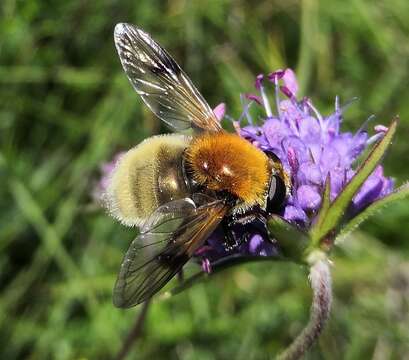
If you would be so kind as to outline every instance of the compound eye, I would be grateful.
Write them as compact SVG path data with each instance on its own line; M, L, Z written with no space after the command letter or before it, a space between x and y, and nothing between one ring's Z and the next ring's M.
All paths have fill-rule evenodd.
M272 175L271 177L269 189L267 198L266 211L268 215L275 213L279 210L283 203L286 197L286 187L284 182L282 178L276 175Z

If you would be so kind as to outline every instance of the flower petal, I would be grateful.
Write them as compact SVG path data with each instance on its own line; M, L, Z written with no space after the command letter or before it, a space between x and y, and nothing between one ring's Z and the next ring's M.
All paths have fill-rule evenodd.
M317 143L321 142L321 136L322 132L321 127L317 119L311 116L309 116L302 119L302 120L298 122L299 134L300 138L307 143Z
M302 163L299 167L299 170L297 174L297 178L300 185L312 185L321 186L322 184L323 177L319 166L310 161Z
M301 185L297 190L297 198L300 205L305 211L317 210L321 202L321 195L320 195L317 187L316 186L306 185Z
M288 221L301 224L305 224L308 220L308 218L305 212L299 207L292 205L287 205L285 208L284 214L284 218Z
M225 115L226 107L225 103L220 103L213 109L213 113L214 113L216 117L219 121L223 119L224 115Z
M255 256L268 256L277 255L277 250L271 242L267 241L259 234L256 234L249 240L247 249L249 254Z
M294 96L296 96L299 88L297 80L295 74L292 69L287 68L284 73L283 78L282 78L285 85L290 91Z

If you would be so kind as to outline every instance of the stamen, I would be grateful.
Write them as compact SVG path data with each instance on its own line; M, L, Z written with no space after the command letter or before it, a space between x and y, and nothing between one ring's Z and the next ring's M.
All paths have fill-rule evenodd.
M232 122L235 122L236 121L233 117L229 115L225 115L225 118Z
M355 137L359 134L364 131L366 131L367 127L370 122L376 118L377 117L373 114L367 118L358 130L354 136Z
M321 128L321 129L325 129L325 126L323 118L319 112L314 106L310 100L311 99L306 98L306 103L308 107L312 110L319 121Z
M366 130L367 127L370 122L376 118L377 117L373 114L369 116L362 125L358 131L359 132Z
M377 133L382 132L386 132L388 131L388 127L386 127L382 125L376 125L374 128Z
M242 130L241 129L241 120L242 122L244 116L246 116L248 122L252 125L253 125L253 121L249 112L249 108L253 105L254 101L251 101L251 102L243 106L243 111L238 120L236 120L232 117L229 115L225 115L225 118L232 122L234 128L237 134L240 135Z
M282 116L281 110L280 107L280 102L279 89L278 80L284 75L284 71L280 71L282 72L280 74L278 71L269 75L270 82L271 81L273 81L275 90L275 100L277 113L280 120L281 120Z
M343 105L342 106L340 109L341 112L344 112L356 101L360 99L358 97L354 97L352 98Z
M302 111L304 115L309 115L309 114L308 97L303 97L302 102L301 100L302 107Z
M268 118L272 118L273 116L270 104L269 103L268 99L263 86L262 83L264 76L260 74L260 75L257 76L256 81L256 87L260 92L263 103L264 109L265 107L266 114Z
M340 109L340 102L339 97L337 94L335 97L335 112L337 113Z
M249 100L255 101L257 103L261 106L264 104L262 104L262 100L259 96L252 94L244 94L245 98Z
M255 83L255 86L257 90L260 90L264 76L263 74L258 74L260 75L257 75Z
M297 101L296 97L287 86L280 86L280 91L284 93L290 100L293 105L297 108L299 112L303 113L304 112L300 105Z
M366 142L366 144L367 146L372 144L376 142L382 138L383 138L385 134L384 132L380 132L376 134L369 138Z
M254 104L254 101L251 101L243 107L243 111L238 120L237 120L240 124L244 116L246 116L247 119L250 124L253 125L253 121L249 112L250 107Z
M240 94L240 100L243 108L243 112L241 116L245 115L249 124L253 126L254 124L253 120L248 110L250 106L250 104L254 102L252 100L251 103L248 103L246 102L247 96L243 94Z
M377 133L371 137L365 142L367 146L372 144L376 142L381 139L388 130L388 128L382 125L376 125L374 128ZM369 122L373 120L375 117L375 115L371 115L363 124L355 135L355 137L361 132L365 130Z
M268 74L267 78L272 82L274 83L284 77L285 71L280 69L276 71L269 74Z
M293 99L294 99L294 96L290 90L285 86L280 86L281 93L282 91L288 98Z

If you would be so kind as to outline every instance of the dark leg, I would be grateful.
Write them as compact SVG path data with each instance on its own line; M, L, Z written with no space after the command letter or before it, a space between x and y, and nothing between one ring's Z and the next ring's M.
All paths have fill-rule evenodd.
M261 215L259 211L255 211L251 212L250 211L243 214L237 214L227 217L223 220L222 225L225 235L225 246L227 251L233 250L250 239L251 235L258 234L266 234L266 221L263 215Z
M234 249L239 246L239 240L236 235L233 229L233 228L230 216L229 218L225 218L222 223L223 233L224 231L225 236L225 240L224 244L225 248L226 251L230 251Z

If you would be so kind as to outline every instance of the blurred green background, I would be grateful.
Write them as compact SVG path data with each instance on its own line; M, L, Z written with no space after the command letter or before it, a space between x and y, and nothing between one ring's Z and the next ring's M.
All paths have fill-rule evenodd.
M136 231L119 226L93 203L91 193L100 173L100 166L118 151L130 148L149 135L167 130L142 105L122 71L112 40L113 26L118 22L132 22L148 31L171 52L201 90L212 107L224 100L231 116L238 117L241 111L239 94L252 91L255 75L286 67L295 69L301 83L302 95L309 95L324 115L333 109L335 94L345 102L356 95L361 99L347 111L344 129L357 129L370 114L377 114L376 123L387 124L394 114L401 115L400 129L394 144L385 161L386 172L400 184L409 178L409 4L408 0L262 1L141 1L117 0L85 1L1 0L0 8L0 359L109 359L114 357L140 309L118 310L111 303L111 292L122 257ZM292 264L260 263L233 268L168 300L153 304L147 319L144 335L132 351L130 359L267 359L288 344L307 322L311 297L305 269ZM332 317L320 341L308 355L307 359L409 359L409 205L401 202L370 221L333 253L334 300Z

